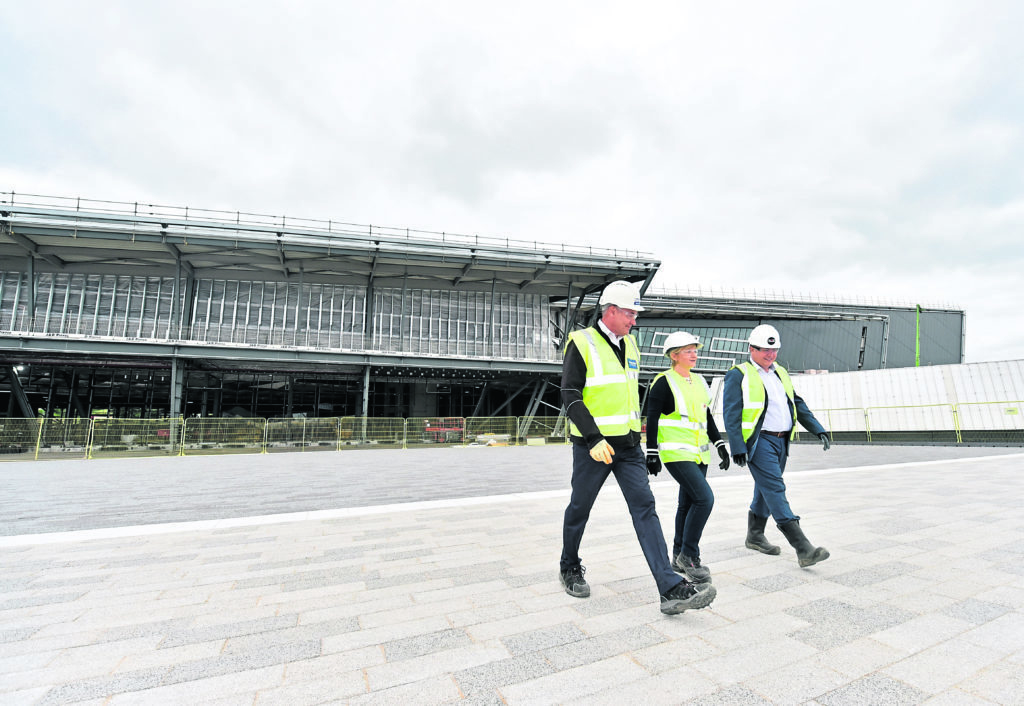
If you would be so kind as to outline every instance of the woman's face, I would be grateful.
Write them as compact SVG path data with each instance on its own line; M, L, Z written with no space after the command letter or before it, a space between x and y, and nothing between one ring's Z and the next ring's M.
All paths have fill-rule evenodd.
M690 344L676 349L670 353L671 359L675 365L681 366L688 370L696 366L698 356L696 344Z

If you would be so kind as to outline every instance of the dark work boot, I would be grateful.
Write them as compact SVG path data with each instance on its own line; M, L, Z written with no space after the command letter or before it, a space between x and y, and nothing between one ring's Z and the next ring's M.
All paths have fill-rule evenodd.
M711 574L709 568L702 565L699 558L688 557L681 553L675 557L672 563L672 569L683 574L693 583L697 584L712 583Z
M694 584L684 579L678 584L667 592L661 595L661 605L660 609L662 613L671 615L678 614L690 609L699 609L710 605L717 593L716 588L710 584Z
M826 548L813 546L803 533L798 520L793 520L777 525L796 552L801 567L807 567L829 558L830 554Z
M746 547L769 555L779 555L781 550L778 545L774 545L768 542L764 534L767 522L767 517L761 517L756 515L752 512L748 511L748 526L745 544Z
M560 571L560 580L565 589L566 593L574 597L585 598L590 596L590 589L589 585L584 578L585 567L581 566L577 566L564 571Z

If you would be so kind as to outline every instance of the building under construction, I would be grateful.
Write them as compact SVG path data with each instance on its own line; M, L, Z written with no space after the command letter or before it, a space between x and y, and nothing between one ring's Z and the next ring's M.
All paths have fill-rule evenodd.
M842 371L963 362L965 313L957 308L781 298L760 293L667 293L671 283L654 283L661 261L647 253L241 213L5 193L0 196L0 416L208 417L469 417L557 415L561 349L566 332L593 322L598 292L611 280L641 282L645 306L637 328L647 379L666 365L660 347L668 332L685 328L705 342L697 369L714 377L746 356L746 336L759 322L776 325L786 343L780 361L792 370Z

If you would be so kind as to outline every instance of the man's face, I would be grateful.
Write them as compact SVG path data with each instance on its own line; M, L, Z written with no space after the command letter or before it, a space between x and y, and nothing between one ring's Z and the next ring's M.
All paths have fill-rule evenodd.
M768 348L762 348L750 345L750 355L755 364L764 369L767 370L776 359L778 353L778 349Z
M615 305L611 305L606 311L602 318L606 326L617 336L625 336L635 324L637 316L637 312L630 309L621 308Z

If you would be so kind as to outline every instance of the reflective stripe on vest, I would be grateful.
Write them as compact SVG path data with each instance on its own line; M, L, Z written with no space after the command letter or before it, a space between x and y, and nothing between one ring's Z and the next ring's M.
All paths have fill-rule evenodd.
M675 371L670 369L659 374L655 379L664 378L673 394L675 409L670 415L660 415L658 423L658 448L660 457L664 462L687 461L707 465L710 459L710 447L706 429L707 409L710 402L710 392L703 378L696 374L691 374L690 383Z
M592 415L603 436L623 436L632 431L640 432L641 428L639 393L639 376L640 354L634 339L628 334L621 339L625 352L625 367L619 363L617 353L595 328L590 328L571 332L570 338L580 352L586 366L586 381L582 392L583 402ZM577 427L570 420L570 433L578 437L582 435Z
M766 391L757 368L752 362L747 361L734 367L739 368L743 374L741 388L743 401L742 420L742 431L744 442L750 439L764 411L766 398ZM790 440L796 432L797 413L794 399L795 391L791 380L786 370L776 363L775 369L787 395L793 418L793 426L790 432Z

